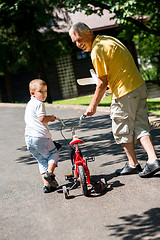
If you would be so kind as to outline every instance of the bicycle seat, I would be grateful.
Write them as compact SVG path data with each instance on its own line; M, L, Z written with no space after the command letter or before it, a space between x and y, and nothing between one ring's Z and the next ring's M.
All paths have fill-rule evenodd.
M83 140L78 139L78 137L79 136L75 135L74 134L73 139L70 143L70 145L72 145L80 143L84 143Z

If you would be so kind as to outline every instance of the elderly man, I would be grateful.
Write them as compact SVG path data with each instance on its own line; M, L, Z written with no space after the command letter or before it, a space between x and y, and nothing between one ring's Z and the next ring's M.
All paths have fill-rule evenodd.
M106 90L108 85L112 92L111 116L112 122L112 129L114 137L117 143L121 144L128 158L128 161L122 169L117 169L116 172L118 175L135 174L139 174L140 177L150 177L157 172L160 171L160 161L157 157L152 143L149 131L148 112L146 100L147 98L147 93L145 84L135 64L132 56L125 46L117 39L109 36L101 36L99 35L95 36L90 28L86 24L79 22L71 27L69 34L73 42L79 48L86 52L91 51L91 57L94 68L98 77L98 84L90 104L86 111L86 116L91 116L96 113L96 109ZM141 143L148 155L148 160L143 170L137 160L133 145L139 143Z

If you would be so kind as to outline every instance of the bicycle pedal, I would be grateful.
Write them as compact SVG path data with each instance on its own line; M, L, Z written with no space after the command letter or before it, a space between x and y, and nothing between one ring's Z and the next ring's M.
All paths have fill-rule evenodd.
M91 162L95 161L95 156L87 156L89 157L85 157L85 161L87 162Z
M73 174L66 174L65 176L65 180L69 180L73 178L74 177Z

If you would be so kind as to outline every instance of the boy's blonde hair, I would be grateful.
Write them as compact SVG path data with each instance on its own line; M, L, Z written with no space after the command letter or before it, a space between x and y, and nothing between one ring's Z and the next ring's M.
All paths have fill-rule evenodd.
M46 82L43 80L39 79L36 79L32 80L29 84L29 88L30 92L33 91L35 91L38 85L39 86L47 86Z

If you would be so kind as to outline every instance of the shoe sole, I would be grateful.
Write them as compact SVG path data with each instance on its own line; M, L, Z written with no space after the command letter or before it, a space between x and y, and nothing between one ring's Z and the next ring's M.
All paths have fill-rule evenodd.
M138 174L142 171L133 172L131 172L129 173L130 172L123 173L115 171L115 172L118 176L129 175Z
M156 169L150 173L145 175L140 176L142 175L138 175L142 178L152 177L153 175L159 171L160 171L160 167L157 169Z
M119 174L115 173L119 176L130 175L140 174L139 173L141 172L136 172L138 173L122 173L124 174L118 173Z
M53 192L57 190L57 187L53 187L52 189L43 191L43 193L49 193Z

